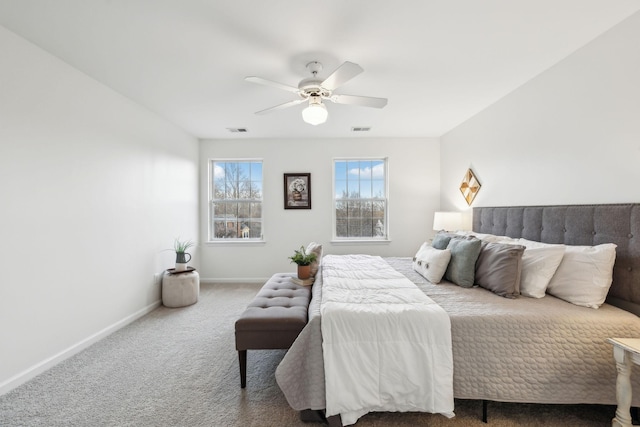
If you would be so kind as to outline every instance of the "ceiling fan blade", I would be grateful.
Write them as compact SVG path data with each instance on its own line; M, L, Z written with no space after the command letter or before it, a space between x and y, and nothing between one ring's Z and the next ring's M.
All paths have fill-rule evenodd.
M291 86L258 77L253 76L249 76L244 79L247 81L258 84L274 87L291 92L295 93L299 93L299 88Z
M359 65L348 61L346 61L339 67L326 79L322 82L321 86L327 90L331 91L337 88L364 71Z
M363 96L345 95L332 95L329 99L334 103L363 106L377 108L382 108L386 106L388 100L385 98L367 97Z
M263 110L257 112L254 114L260 115L269 113L277 110L284 109L289 107L294 106L306 101L306 99L297 99L299 100L294 100Z

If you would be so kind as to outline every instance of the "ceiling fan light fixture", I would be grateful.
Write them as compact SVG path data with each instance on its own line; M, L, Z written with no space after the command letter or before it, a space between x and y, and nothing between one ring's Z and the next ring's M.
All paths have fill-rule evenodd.
M325 105L321 101L320 97L311 96L310 99L309 104L306 108L302 110L302 117L305 122L315 126L320 124L325 123L328 117L328 112Z
M308 101L308 106L302 110L302 115L305 122L315 126L326 122L329 113L322 101L323 99L338 104L356 105L377 108L382 108L387 105L387 99L364 96L337 94L332 92L363 71L362 67L352 62L346 61L331 73L326 79L322 80L316 75L322 70L322 64L317 61L307 62L307 68L313 77L302 79L297 87L284 84L254 76L247 76L245 80L259 84L278 88L298 95L297 99L256 112L260 115L294 106Z

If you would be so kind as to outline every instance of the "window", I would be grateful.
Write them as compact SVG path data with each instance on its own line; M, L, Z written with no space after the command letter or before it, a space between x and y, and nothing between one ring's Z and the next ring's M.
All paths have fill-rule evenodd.
M356 240L387 239L388 234L387 221L387 204L386 159L336 159L334 163L334 217L335 225L334 230L336 239Z
M210 165L210 181L209 241L230 240L262 240L262 201L263 197L262 166L262 160L211 160Z

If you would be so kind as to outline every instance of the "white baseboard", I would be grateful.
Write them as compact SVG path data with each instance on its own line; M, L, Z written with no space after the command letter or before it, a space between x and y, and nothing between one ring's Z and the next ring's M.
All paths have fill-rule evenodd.
M264 278L254 278L256 277L248 278L204 278L200 277L200 283L205 284L257 284L261 283L263 284L269 279L268 277Z
M21 385L63 361L87 348L101 339L120 329L152 311L161 305L161 299L138 311L92 335L76 344L45 360L12 377L0 384L0 395L4 394Z

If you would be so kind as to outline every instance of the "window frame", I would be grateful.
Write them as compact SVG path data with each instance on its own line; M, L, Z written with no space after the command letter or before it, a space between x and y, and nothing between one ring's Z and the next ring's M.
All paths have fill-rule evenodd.
M336 157L332 159L332 243L386 243L390 242L389 199L389 157ZM337 201L345 199L338 199L336 192L336 163L342 161L346 162L353 161L382 161L384 166L384 188L385 194L383 198L372 197L366 198L360 198L356 200L384 201L384 216L385 220L383 232L383 236L379 237L371 236L359 237L355 236L351 237L343 237L337 235L337 219L336 215Z
M208 188L207 201L208 205L207 216L207 244L241 244L264 243L265 228L264 215L264 201L265 197L264 192L265 188L264 183L264 158L209 158L207 163L208 171ZM227 199L214 199L214 163L250 163L252 162L260 162L261 174L260 180L261 186L261 199L246 199L251 202L259 201L261 208L261 214L260 218L261 228L261 232L260 237L253 237L243 238L238 236L231 238L215 238L212 236L214 224L214 202Z

